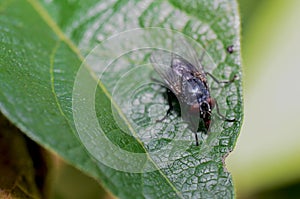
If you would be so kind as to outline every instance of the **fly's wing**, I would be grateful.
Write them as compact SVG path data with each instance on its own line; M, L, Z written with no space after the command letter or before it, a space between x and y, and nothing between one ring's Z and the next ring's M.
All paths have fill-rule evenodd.
M179 95L181 92L181 87L182 75L181 75L177 73L172 69L173 55L172 53L167 51L161 50L155 50L151 55L150 60L154 68L160 76L165 82L167 87L170 88L175 95Z
M203 48L199 48L198 42L197 44L194 40L194 42L188 42L186 38L182 37L180 37L175 40L173 48L174 48L174 52L184 60L189 63L190 70L194 72L199 72L204 73L203 67L201 63L201 60L205 52ZM196 46L198 51L195 50Z
M172 59L171 66L174 71L181 76L185 74L191 74L198 71L196 67L192 64L186 60L182 57L178 55L173 54Z

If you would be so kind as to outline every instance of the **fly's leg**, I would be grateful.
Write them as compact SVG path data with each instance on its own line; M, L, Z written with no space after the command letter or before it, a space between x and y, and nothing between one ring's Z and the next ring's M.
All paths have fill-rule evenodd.
M229 119L225 117L225 116L220 113L218 104L216 100L212 100L214 101L214 105L216 106L217 113L220 118L225 121L230 122L234 122L237 120L235 119Z
M169 107L166 114L163 118L156 120L156 122L161 122L165 120L169 115L173 109L174 108L172 104L172 98L173 94L171 90L167 89L167 98Z
M199 146L198 138L197 133L193 133L195 134L196 146Z
M205 74L211 77L216 83L221 84L229 84L235 81L237 77L235 74L232 79L228 80L219 81L221 80L219 80L210 73L209 72L205 72ZM201 55L199 61L200 59L200 63L202 63L203 60L206 52L204 50Z
M223 81L220 81L211 74L212 73L205 72L205 74L211 77L216 83L220 84L224 83L222 84L230 84L236 80L237 76L235 74L234 77L229 80L225 81L227 80ZM217 101L214 99L212 99L212 102L213 106L216 106L217 113L220 118L225 121L230 122L234 122L237 120L233 119L229 119L225 117L225 116L220 113L219 107Z
M229 80L219 81L221 80L219 80L210 73L209 72L205 72L205 74L211 77L216 83L220 84L224 83L222 84L229 84L235 81L237 77L235 74L234 77Z

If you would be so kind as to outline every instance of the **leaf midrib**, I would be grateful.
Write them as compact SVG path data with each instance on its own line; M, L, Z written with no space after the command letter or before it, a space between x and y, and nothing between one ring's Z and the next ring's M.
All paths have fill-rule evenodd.
M83 61L84 59L79 50L75 45L63 32L56 23L52 19L45 9L35 0L27 0L27 1L41 17L50 28L56 34L60 40L67 44L74 53L78 56L79 60ZM124 121L128 126L131 132L135 135L136 135L136 133L133 128L130 124L126 117L121 110L117 105L110 95L107 90L104 86L100 81L97 81L97 78L95 74L88 66L86 66L90 73L93 78L98 82L98 86L102 89L103 93L111 100L111 102ZM137 140L141 145L145 151L148 159L150 160L157 169L161 175L167 182L179 197L183 198L182 194L176 188L163 172L159 169L157 165L152 159L147 152L146 148L145 148L140 139L138 139L138 136L135 136ZM54 94L58 107L63 117L68 121L59 103L54 87L51 85L53 94ZM56 44L55 47L52 52L50 59L55 57L56 48L60 45ZM54 78L53 73L50 73L51 77L51 84L53 84L54 82Z

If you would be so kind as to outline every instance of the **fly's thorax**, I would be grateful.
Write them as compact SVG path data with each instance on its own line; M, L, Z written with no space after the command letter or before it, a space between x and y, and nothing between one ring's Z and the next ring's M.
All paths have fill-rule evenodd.
M198 77L196 78L200 79L201 83L202 81L204 85L205 84L206 87L209 87L207 85L207 81L205 73L203 71L201 72L197 71L193 73L193 76Z

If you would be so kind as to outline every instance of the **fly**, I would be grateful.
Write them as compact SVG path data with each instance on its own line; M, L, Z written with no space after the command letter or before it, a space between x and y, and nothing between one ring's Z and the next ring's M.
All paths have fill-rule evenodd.
M199 145L197 134L199 123L202 120L204 124L205 133L207 133L210 127L212 110L215 108L219 117L223 120L229 122L233 122L236 120L227 118L220 113L217 101L211 96L207 80L207 76L210 76L213 80L219 84L224 83L230 83L234 81L235 77L228 81L220 81L211 74L207 72L205 72L194 50L188 45L186 41L182 41L180 48L183 48L183 52L191 59L193 63L178 55L173 53L161 50L155 51L151 54L150 60L154 68L163 80L167 90L169 107L166 116L157 121L163 121L170 113L173 108L171 100L172 94L174 94L180 103L181 110L185 112L183 119L188 123L189 127L195 134L196 146Z

